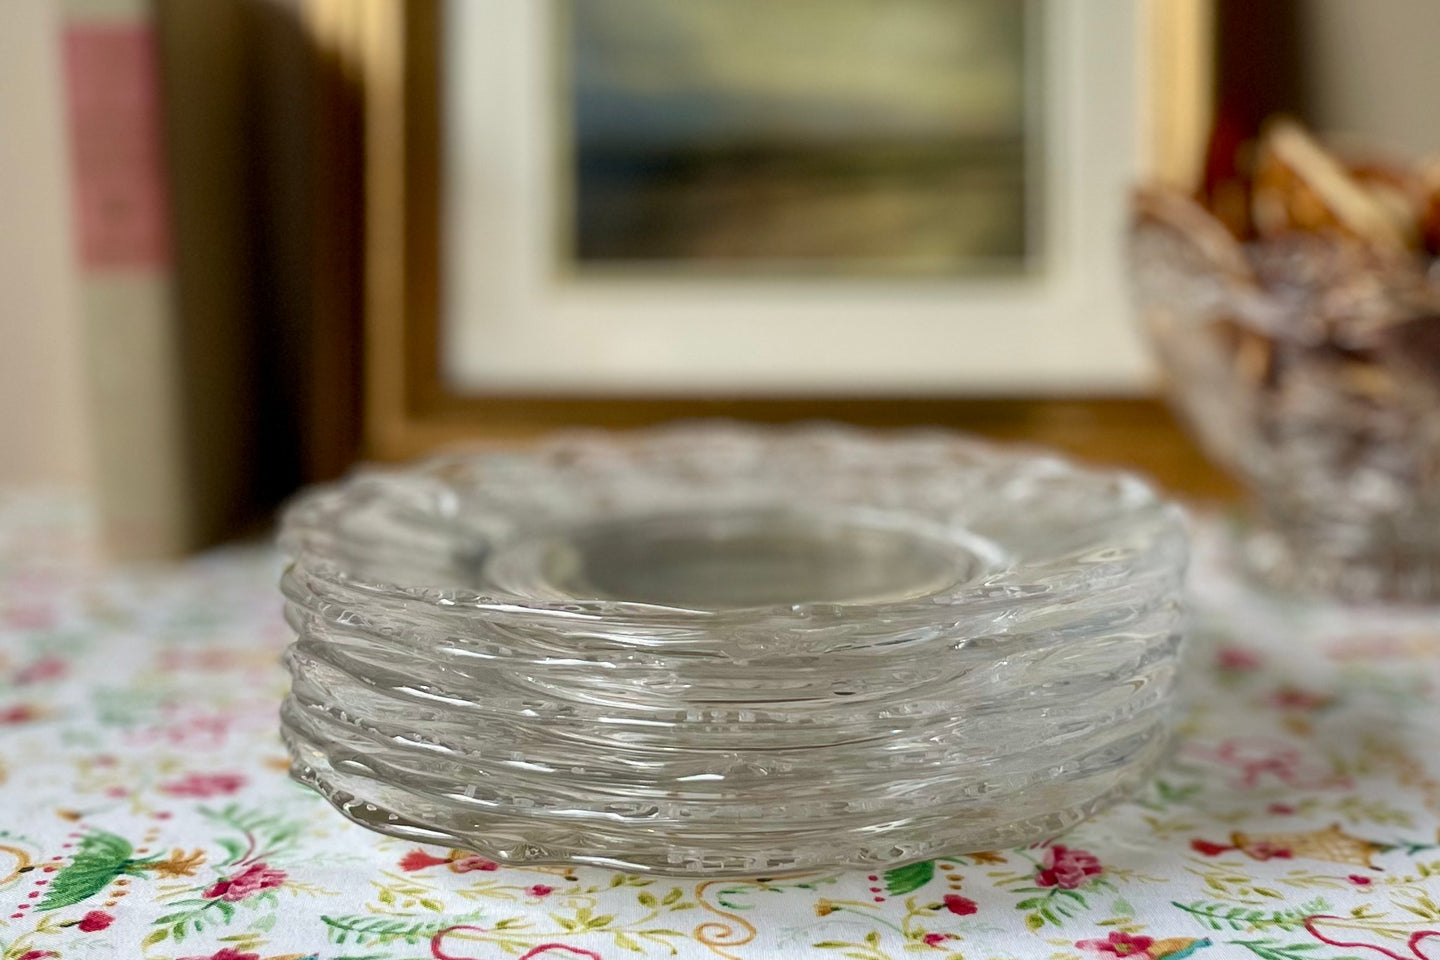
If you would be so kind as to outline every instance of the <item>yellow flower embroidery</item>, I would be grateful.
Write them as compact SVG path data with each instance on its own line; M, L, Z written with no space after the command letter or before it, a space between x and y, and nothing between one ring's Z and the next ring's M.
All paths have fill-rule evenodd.
M144 864L145 868L162 877L172 878L193 876L199 866L205 862L205 853L197 848L187 855L181 848L175 848L167 859Z

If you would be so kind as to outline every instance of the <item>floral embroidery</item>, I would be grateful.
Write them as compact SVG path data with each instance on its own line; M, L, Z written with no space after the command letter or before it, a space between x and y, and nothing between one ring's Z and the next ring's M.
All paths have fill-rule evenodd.
M1086 884L1090 878L1099 875L1103 870L1099 859L1086 850L1073 850L1063 845L1056 844L1046 851L1043 869L1036 873L1035 882L1040 887L1058 886L1066 890L1074 890Z
M40 683L57 679L65 675L68 671L68 663L63 659L53 655L43 655L15 673L12 681L18 686Z
M29 704L17 704L8 707L0 708L0 725L19 724L26 723L38 718L40 714L36 708Z
M243 953L230 946L204 956L179 957L179 960L260 960L259 954L249 952Z
M1232 645L1223 645L1216 651L1215 664L1217 671L1224 673L1248 673L1258 670L1262 664L1262 660L1255 651L1240 646Z
M450 865L451 870L458 873L464 873L474 871L494 871L498 869L498 864L484 857L476 855L469 855L453 860Z
M1236 849L1233 845L1228 845L1215 843L1198 838L1191 841L1190 845L1192 849L1206 856L1214 857Z
M971 899L955 894L948 894L943 897L942 902L946 910L953 914L965 916L977 913L978 905Z
M199 866L204 863L205 854L197 849L187 853L176 847L171 853L168 858L148 863L147 867L154 875L171 879L194 876Z
M229 902L237 902L263 890L278 886L285 882L286 876L283 871L270 868L265 863L253 863L232 877L218 881L204 891L203 896L209 898L220 898Z
M114 918L105 912L91 910L76 924L77 929L86 932L93 932L106 929L112 923Z
M435 960L443 957L548 960L749 960L818 956L844 960L985 960L990 957L1175 960L1412 960L1440 957L1440 761L1431 742L1440 714L1440 613L1347 613L1287 606L1202 578L1192 700L1173 759L1134 799L1040 845L918 861L887 869L815 870L773 879L672 880L580 866L509 867L479 853L451 850L365 832L285 776L290 761L274 733L287 678L275 664L287 638L274 601L278 559L266 550L235 547L193 563L137 573L108 570L80 557L66 567L34 558L77 547L71 519L47 524L0 493L0 881L0 960L69 960L106 955L136 960Z
M448 858L431 856L421 849L409 851L399 862L399 868L405 871L414 871L424 869L431 866L441 865L449 862Z
M233 774L191 774L179 780L163 784L159 788L161 792L176 797L208 798L234 793L246 784L246 779L243 775Z
M1093 939L1077 941L1076 946L1082 949L1119 957L1147 957L1149 948L1155 941L1151 936L1133 935L1120 931L1111 931L1105 939Z
M400 869L409 872L421 870L434 866L447 865L450 871L457 873L467 873L475 871L492 872L499 869L499 865L485 857L454 850L443 856L434 856L421 849L415 849L406 853L399 862Z
M1323 709L1333 703L1333 697L1300 689L1289 685L1277 689L1266 699L1269 704L1278 708L1305 711L1314 711Z

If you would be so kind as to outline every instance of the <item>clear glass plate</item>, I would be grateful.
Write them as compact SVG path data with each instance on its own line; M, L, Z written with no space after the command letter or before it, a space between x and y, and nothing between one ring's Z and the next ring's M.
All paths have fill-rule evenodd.
M1059 832L1122 795L1146 777L1165 747L1180 636L1179 593L1187 546L1179 512L1138 480L940 432L868 433L824 425L769 430L710 423L626 434L570 434L529 450L450 457L402 470L366 473L303 497L287 513L282 541L294 560L283 581L296 641L286 657L295 680L282 717L296 777L315 786L352 819L391 834L466 847L503 862L583 862L675 874L771 873L828 864L890 865L927 856L1022 843Z

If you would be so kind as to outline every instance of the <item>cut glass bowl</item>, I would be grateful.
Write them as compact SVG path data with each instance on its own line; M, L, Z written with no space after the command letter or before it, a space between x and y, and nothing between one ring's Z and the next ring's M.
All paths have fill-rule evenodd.
M920 858L1027 843L1062 831L1142 783L1165 749L1181 633L1180 586L1188 546L1179 512L1139 480L941 432L869 433L827 425L772 429L703 424L624 434L571 434L530 449L444 458L405 469L369 472L305 495L286 513L282 541L293 561L282 582L296 639L286 656L294 681L282 715L294 772L356 822L401 837L468 848L502 863L578 862L668 874L766 874L826 865L890 866Z
M1440 277L1440 266L1424 267L1408 258L1379 257L1341 234L1295 232L1242 245L1188 199L1159 201L1144 193L1130 237L1130 280L1140 321L1154 346L1172 402L1207 454L1236 477L1251 495L1248 521L1238 541L1239 558L1248 572L1283 592L1356 602L1440 603Z

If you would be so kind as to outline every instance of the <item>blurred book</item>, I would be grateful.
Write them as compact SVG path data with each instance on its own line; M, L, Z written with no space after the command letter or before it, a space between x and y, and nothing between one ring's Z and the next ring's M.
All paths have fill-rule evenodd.
M195 521L188 494L192 484L184 449L177 314L174 301L173 248L163 141L157 33L150 5L140 0L68 2L62 39L78 269L81 281L82 328L95 448L95 490L107 542L116 553L127 557L161 556L181 551L195 544Z
M332 271L329 291L318 283L325 256L313 186L322 175L314 123L320 96L317 67L296 4L273 0L65 0L63 42L83 330L96 450L96 494L108 547L119 558L174 556L252 529L297 485L343 471L355 449L358 343L343 271Z

